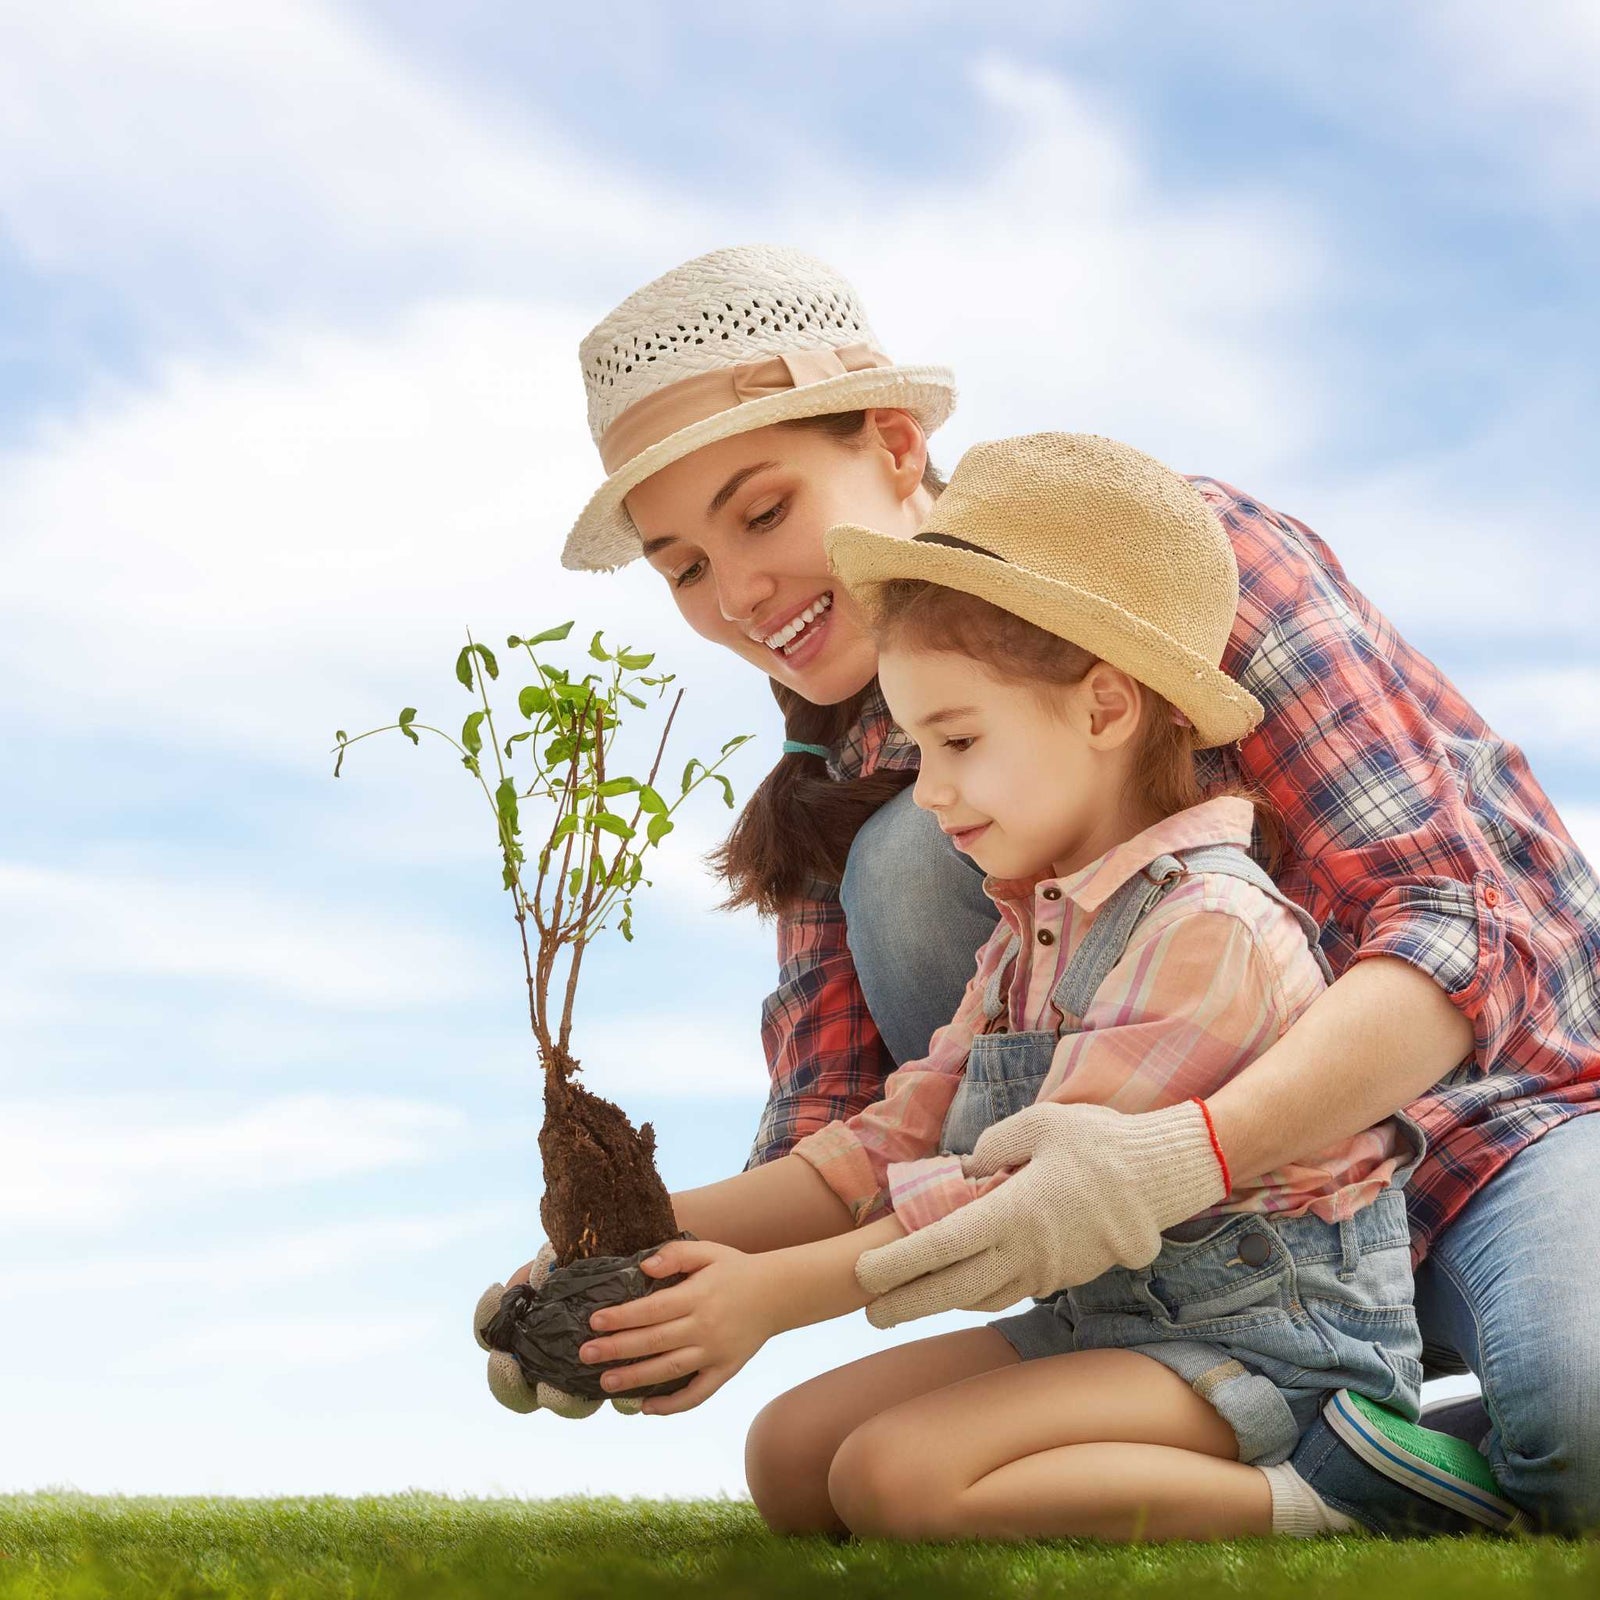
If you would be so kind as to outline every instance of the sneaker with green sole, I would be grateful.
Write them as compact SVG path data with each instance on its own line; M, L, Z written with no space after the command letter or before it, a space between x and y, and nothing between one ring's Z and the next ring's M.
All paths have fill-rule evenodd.
M1346 1389L1337 1391L1324 1406L1323 1416L1334 1433L1373 1470L1438 1504L1448 1506L1474 1522L1500 1532L1508 1532L1520 1523L1520 1513L1499 1491L1488 1460L1470 1444L1449 1434L1433 1431L1368 1398Z

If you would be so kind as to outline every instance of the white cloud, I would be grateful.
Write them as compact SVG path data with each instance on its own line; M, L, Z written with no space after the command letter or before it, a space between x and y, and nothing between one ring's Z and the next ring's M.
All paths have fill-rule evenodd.
M68 1101L12 1100L0 1105L0 1216L8 1225L102 1232L132 1214L197 1205L222 1195L310 1184L426 1162L460 1143L464 1119L452 1108L392 1098L313 1094L286 1096L227 1113L204 1115L192 1104L146 1093Z
M679 1014L627 1014L586 1018L581 1033L582 1080L596 1092L626 1104L640 1095L675 1098L730 1097L765 1098L767 1073L754 1012L748 1017L728 1018L685 1011Z
M468 949L458 937L427 927L397 925L394 916L301 902L239 872L212 871L187 881L106 869L95 872L0 862L0 916L28 932L0 977L0 1020L47 1015L67 994L83 995L86 980L109 973L245 982L310 1005L364 1008L410 1007L456 999L482 989Z
M1498 732L1522 746L1546 750L1580 764L1600 768L1600 661L1586 661L1565 665L1525 667L1498 665L1461 676L1475 706ZM1600 592L1590 598L1600 600Z
M1501 158L1508 151L1519 156L1524 180L1531 190L1561 199L1600 199L1600 87L1600 13L1589 0L1522 0L1513 8L1487 0L1431 0L1416 11L1416 19L1453 91L1457 110L1472 121L1479 138Z
M20 6L0 10L0 206L11 240L40 268L108 276L124 298L169 323L194 313L194 301L231 312L334 292L357 306L392 297L441 274L504 286L556 267L575 274L597 253L632 260L691 248L695 206L680 196L662 206L649 188L582 156L506 108L457 96L416 71L338 7L309 0L246 0L221 9L193 0L88 0L72 6Z

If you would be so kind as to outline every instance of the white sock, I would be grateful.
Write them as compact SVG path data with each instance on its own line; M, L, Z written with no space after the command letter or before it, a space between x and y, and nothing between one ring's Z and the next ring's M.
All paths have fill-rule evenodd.
M1271 1499L1272 1533L1304 1538L1327 1534L1348 1532L1359 1528L1355 1521L1327 1504L1289 1462L1274 1466L1258 1468L1268 1480Z

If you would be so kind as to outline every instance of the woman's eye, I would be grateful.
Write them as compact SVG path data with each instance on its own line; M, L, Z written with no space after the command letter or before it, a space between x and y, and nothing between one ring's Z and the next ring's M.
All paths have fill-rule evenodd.
M693 563L673 576L672 581L675 588L681 588L696 582L702 574L705 564L704 560L700 560Z
M787 501L781 500L757 516L747 519L747 528L761 530L769 529L781 521L787 506Z
M960 753L968 749L976 741L974 737L948 738L943 741L944 747Z

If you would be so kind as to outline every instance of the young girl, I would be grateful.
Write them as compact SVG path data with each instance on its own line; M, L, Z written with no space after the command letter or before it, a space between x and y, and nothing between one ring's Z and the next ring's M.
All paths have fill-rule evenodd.
M694 1370L689 1387L644 1409L666 1414L701 1402L774 1333L866 1304L855 1267L863 1251L928 1225L1005 1184L1031 1104L1054 1100L1145 1113L1178 1185L1204 1184L1212 1203L1163 1239L1149 1268L1115 1270L992 1325L899 1347L819 1378L775 1402L755 1422L746 1455L752 1495L774 1529L921 1538L1081 1535L1164 1538L1350 1528L1284 1462L1325 1403L1379 1402L1415 1418L1421 1378L1402 1185L1421 1140L1396 1118L1247 1183L1231 1183L1201 1100L1285 1032L1326 983L1314 925L1251 860L1252 802L1233 793L1201 798L1194 751L1238 739L1260 718L1257 703L1217 668L1238 595L1227 536L1193 488L1145 455L1092 436L1042 435L975 447L963 460L922 532L910 541L843 526L828 536L832 565L875 622L880 682L892 713L921 751L914 800L979 867L1001 916L953 1021L935 1036L928 1056L892 1074L880 1102L803 1140L792 1155L729 1181L698 1223L746 1245L684 1241L664 1247L651 1271L689 1273L684 1283L595 1316L585 1360L637 1362L604 1378L618 1392ZM804 1192L809 1204L780 1224L774 1198ZM853 1224L857 1231L806 1245L791 1239ZM1023 1297L1002 1289L992 1309Z

